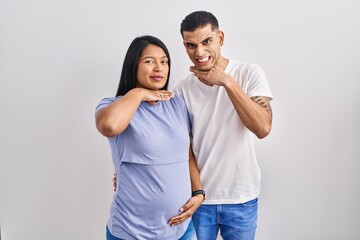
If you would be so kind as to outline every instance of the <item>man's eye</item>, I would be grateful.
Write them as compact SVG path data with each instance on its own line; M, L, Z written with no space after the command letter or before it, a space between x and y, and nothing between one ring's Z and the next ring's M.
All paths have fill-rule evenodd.
M187 43L187 47L190 48L195 48L197 46L194 44Z
M207 39L203 41L203 44L209 44L210 43L210 39Z

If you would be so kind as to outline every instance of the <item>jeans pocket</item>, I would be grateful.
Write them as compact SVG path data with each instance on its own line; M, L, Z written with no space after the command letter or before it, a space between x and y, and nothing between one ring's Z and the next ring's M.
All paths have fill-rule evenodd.
M245 207L256 207L258 204L258 198L256 198L254 199L249 201L241 204L242 205Z

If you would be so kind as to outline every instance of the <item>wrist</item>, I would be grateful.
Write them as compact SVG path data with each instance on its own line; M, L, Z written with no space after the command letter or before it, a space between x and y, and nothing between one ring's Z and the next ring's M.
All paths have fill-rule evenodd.
M228 77L223 79L223 81L221 85L226 89L230 89L233 88L234 85L238 85L237 84L236 80L229 76Z
M142 88L134 88L130 90L129 90L127 94L133 98L137 99L141 101L144 101L145 96L144 92Z
M192 192L192 197L196 196L197 195L203 195L203 202L206 198L205 191L201 189L202 190L196 190Z

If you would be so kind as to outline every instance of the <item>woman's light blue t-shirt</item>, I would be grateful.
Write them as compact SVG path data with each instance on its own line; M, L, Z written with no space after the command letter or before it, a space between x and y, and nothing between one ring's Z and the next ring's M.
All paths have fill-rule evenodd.
M156 105L152 105L146 102L141 103L127 128L121 134L109 139L117 181L117 187L110 210L110 216L108 222L108 228L114 236L124 239L179 239L184 233L188 225L188 221L176 227L170 227L167 222L172 217L180 213L179 209L191 196L191 190L188 159L190 123L186 106L182 98L177 95L167 101L158 101ZM96 111L109 105L121 97L105 98L97 105Z

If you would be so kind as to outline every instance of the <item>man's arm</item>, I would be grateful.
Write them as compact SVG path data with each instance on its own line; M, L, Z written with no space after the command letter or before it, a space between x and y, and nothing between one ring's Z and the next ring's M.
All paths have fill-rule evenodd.
M263 138L267 136L270 132L272 124L272 112L270 104L270 98L262 96L258 96L250 98L243 90L239 85L234 78L227 74L221 69L216 66L208 71L201 71L195 67L191 67L190 70L202 82L207 85L211 86L216 85L224 87L239 117L245 126L259 138Z
M249 97L237 83L233 78L229 76L228 80L223 85L228 94L231 101L234 106L236 111L244 125L259 138L264 138L270 133L272 125L272 111L269 98L263 96Z
M192 148L192 146L190 146L189 151L189 165L191 182L192 190L193 192L197 190L203 190L203 186L201 185L200 174L195 158Z

